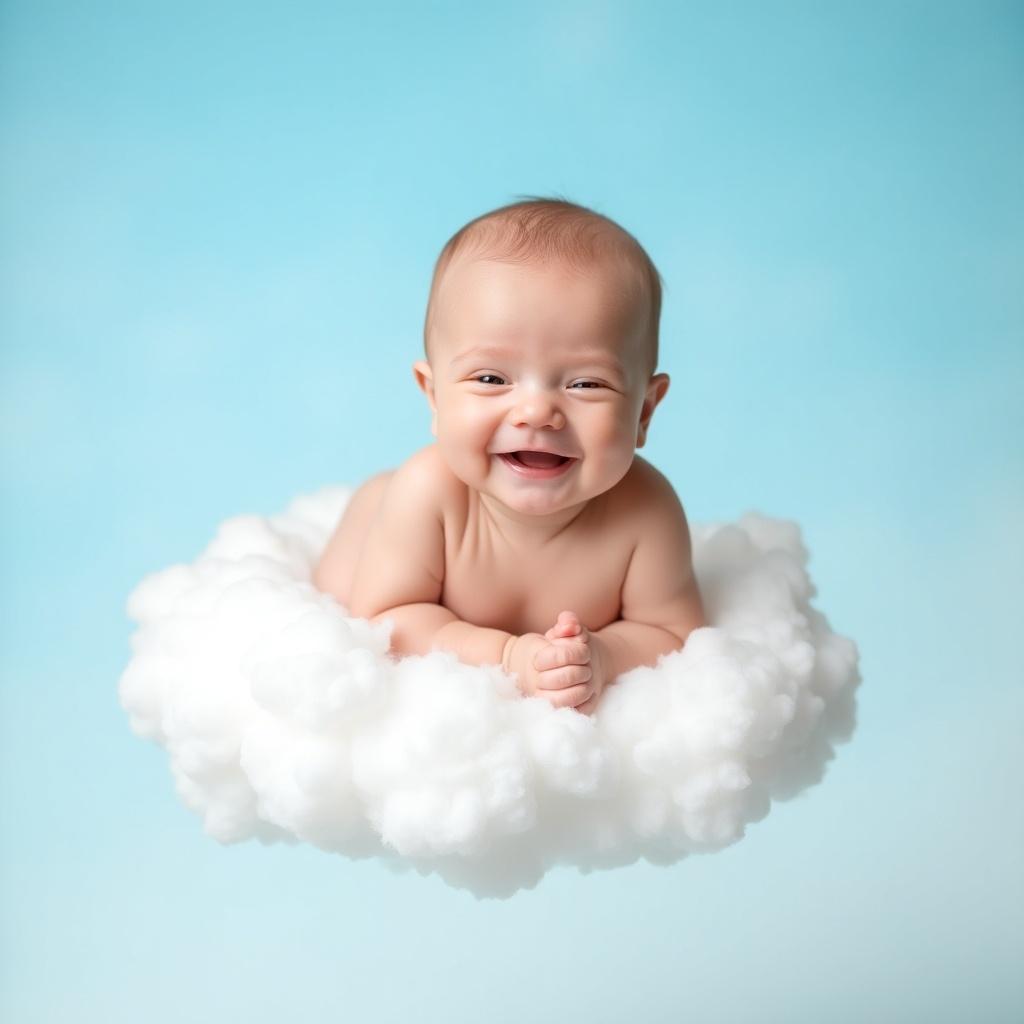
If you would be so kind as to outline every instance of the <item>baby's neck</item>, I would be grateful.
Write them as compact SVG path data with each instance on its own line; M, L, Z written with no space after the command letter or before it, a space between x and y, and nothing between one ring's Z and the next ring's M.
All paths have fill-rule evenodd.
M553 513L538 515L527 514L509 508L490 495L477 491L480 513L510 544L537 547L552 541L578 519L590 504L590 499Z

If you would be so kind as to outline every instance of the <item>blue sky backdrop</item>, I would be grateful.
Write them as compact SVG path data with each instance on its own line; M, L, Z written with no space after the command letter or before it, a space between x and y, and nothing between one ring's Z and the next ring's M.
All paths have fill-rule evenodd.
M60 3L8 1L0 9L0 312L3 575L0 581L0 1017L8 1021L479 1020L817 1022L1021 1020L1024 827L1018 768L1024 717L1019 639L1024 546L1024 8L1018 3ZM643 242L666 280L660 366L673 380L643 453L668 474L694 521L724 520L751 508L801 523L823 611L862 651L859 727L818 788L778 807L734 848L660 869L645 864L587 877L561 870L508 902L478 901L441 883L297 847L217 846L175 798L164 753L132 736L115 691L130 650L124 599L144 574L194 558L224 517L277 511L296 493L364 479L430 440L427 405L412 381L432 263L445 240L467 220L520 194L562 194L615 218Z

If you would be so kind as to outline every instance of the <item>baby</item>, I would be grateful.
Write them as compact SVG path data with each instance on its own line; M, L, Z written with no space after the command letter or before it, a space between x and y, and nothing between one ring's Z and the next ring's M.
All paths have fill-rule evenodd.
M314 573L314 584L337 598L355 617L393 621L392 653L399 656L449 649L467 664L501 664L524 692L589 715L607 684L632 667L656 664L659 656L682 648L690 631L707 624L692 567L688 520L668 479L634 451L644 445L654 411L669 387L669 376L656 372L661 293L659 273L639 243L612 220L564 200L529 198L475 218L447 242L435 265L424 330L426 360L413 364L415 379L430 404L434 441L399 467L369 479L354 493Z

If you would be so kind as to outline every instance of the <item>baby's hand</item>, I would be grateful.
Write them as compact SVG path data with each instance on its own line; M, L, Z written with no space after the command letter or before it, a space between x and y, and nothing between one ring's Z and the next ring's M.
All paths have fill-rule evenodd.
M589 642L575 634L586 633L576 620L572 623L563 620L568 613L563 613L555 627L544 635L530 633L517 637L513 642L508 660L509 670L517 674L517 685L525 696L544 696L556 707L576 707L589 699L592 694ZM565 637L553 643L551 638L564 633Z
M533 662L540 671L540 686L542 693L558 706L571 706L585 714L590 714L595 707L602 688L602 681L593 657L593 638L573 611L562 611L554 625L544 636L551 642L549 647L538 652Z
M579 652L582 644L582 655L573 658L572 664L589 664L591 674L584 699L579 703L574 705L577 711L589 715L595 709L606 682L605 677L603 650L596 637L581 623L577 615L571 611L562 611L555 625L544 634L552 643L553 648ZM542 664L551 656L541 653L538 657L538 663Z

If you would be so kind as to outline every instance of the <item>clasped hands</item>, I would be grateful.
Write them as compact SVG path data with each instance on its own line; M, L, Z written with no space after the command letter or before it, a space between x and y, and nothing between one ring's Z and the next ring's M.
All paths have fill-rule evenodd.
M603 646L598 638L583 626L576 614L570 611L562 611L553 627L544 634L528 633L512 638L506 649L503 667L516 674L518 686L523 695L545 697L557 708L570 707L588 716L594 710L606 683L606 663Z

